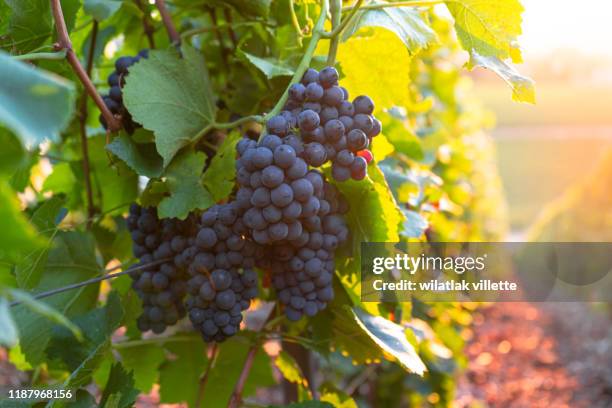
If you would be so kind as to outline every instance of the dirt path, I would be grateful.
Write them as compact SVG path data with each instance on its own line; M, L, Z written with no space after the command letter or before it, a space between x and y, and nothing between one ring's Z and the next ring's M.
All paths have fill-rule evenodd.
M488 406L493 407L542 407L603 408L612 406L612 323L602 315L595 314L584 304L551 304L499 303L486 308L476 315L473 336L466 349L469 362L467 370L460 379L456 401L458 407Z

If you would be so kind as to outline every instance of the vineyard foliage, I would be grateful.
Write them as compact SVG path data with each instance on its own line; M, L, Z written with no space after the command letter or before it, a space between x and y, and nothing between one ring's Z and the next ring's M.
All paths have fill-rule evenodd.
M455 373L465 364L462 350L474 305L445 303L361 303L359 249L362 242L475 241L499 239L504 233L504 207L490 138L485 134L493 118L473 100L466 69L488 68L508 83L514 100L534 103L533 81L517 72L512 64L522 62L516 39L521 32L522 5L516 0L354 1L255 0L208 1L80 0L3 0L0 6L0 222L0 346L7 348L10 361L37 387L56 386L77 391L76 402L49 402L46 406L127 407L152 390L161 403L186 403L190 406L223 407L245 401L268 404L254 395L258 387L274 390L281 377L293 386L295 407L447 406L453 398ZM240 332L223 343L205 343L186 318L159 334L141 333L136 322L143 309L129 275L120 273L136 263L128 214L132 203L156 208L156 217L183 220L233 200L237 192L236 147L242 135L255 139L266 133L265 122L283 108L290 85L299 82L308 67L319 70L334 65L351 99L366 94L375 102L374 115L383 126L369 148L373 157L364 180L333 181L330 164L321 170L348 201L348 242L335 252L334 299L317 315L292 322L276 309L277 294L267 273L257 268L258 297L245 312ZM99 96L114 95L109 83L119 56L137 56L120 77L119 108ZM118 273L114 279L95 279Z

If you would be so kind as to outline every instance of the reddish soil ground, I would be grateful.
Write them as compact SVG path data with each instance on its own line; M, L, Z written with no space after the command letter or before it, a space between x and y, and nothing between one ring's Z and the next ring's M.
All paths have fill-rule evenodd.
M597 408L612 407L612 324L605 314L594 313L587 304L552 304L498 303L484 309L475 317L473 336L466 349L469 363L467 370L460 380L456 404L459 407L496 407Z

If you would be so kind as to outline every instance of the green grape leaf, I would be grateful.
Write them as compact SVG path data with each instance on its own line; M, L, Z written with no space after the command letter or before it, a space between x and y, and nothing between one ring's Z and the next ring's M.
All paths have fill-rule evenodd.
M395 357L400 364L409 372L415 373L422 376L427 369L425 365L414 348L407 340L404 328L382 317L372 315L357 307L352 309L355 321L360 326L381 349Z
M40 249L28 247L29 251L26 255L17 262L15 270L16 280L20 287L26 289L30 289L36 286L39 281L47 260L48 252L53 242L53 238L57 231L57 225L61 220L62 216L61 212L64 201L57 197L52 197L40 205L33 214L30 221L36 228L42 240L44 236L46 239Z
M61 366L71 371L70 376L63 382L63 387L73 389L81 387L89 383L92 375L110 351L110 344L111 336L120 325L124 312L117 293L111 292L104 307L94 309L74 319L74 323L81 329L85 338L81 341L75 338L72 333L64 329L56 328L53 332L53 336L46 350L49 359L55 363L61 363Z
M132 66L123 91L123 101L135 120L146 128L154 132L156 147L163 159L164 166L168 166L171 160L181 148L189 144L201 135L202 130L214 123L216 111L215 96L212 90L204 60L197 50L185 45L182 49L183 58L174 50L151 51L148 59L144 59Z
M83 9L87 15L91 15L94 19L98 21L102 21L112 16L121 6L124 0L85 0L83 5Z
M118 349L125 367L133 371L135 383L135 387L143 392L149 392L154 383L157 381L159 367L165 359L165 354L162 348L157 345L147 344L137 346L120 348Z
M104 134L89 139L90 161L92 186L93 192L99 192L98 194L94 193L94 197L95 203L103 213L113 215L123 213L128 205L135 200L138 194L138 176L125 163L118 161L112 163L105 148L106 143Z
M204 399L211 408L222 407L226 407L233 390L234 385L238 379L251 344L245 337L235 337L220 345L219 352L215 365L215 369L210 372L208 381L204 395ZM252 367L243 391L243 397L249 396L255 393L257 387L264 387L273 385L275 382L272 376L272 371L269 356L264 352L262 348L259 348L255 356Z
M344 392L333 387L328 384L323 384L320 390L321 393L320 398L321 401L328 402L336 408L358 408L358 407L354 399L352 398Z
M18 341L18 331L15 323L13 319L11 314L9 301L5 297L0 295L0 345L4 347L10 348L16 345Z
M342 86L346 88L353 98L359 95L368 95L375 101L376 111L395 106L409 106L408 96L410 57L405 45L390 31L376 27L368 29L375 33L370 36L363 36L355 35L339 47L337 59L340 64L344 77L341 81ZM377 75L372 75L373 71Z
M354 364L370 364L378 362L384 357L380 347L365 333L357 323L352 312L353 304L362 304L358 301L354 302L349 296L349 292L335 282L334 286L335 296L329 307L323 312L318 314L314 319L316 329L314 343L315 350L321 353L325 353L329 349L340 352L344 356L351 358Z
M24 161L25 155L25 151L19 140L7 130L0 128L0 144L2 148L0 151L0 175L11 175L15 173L16 169L20 168Z
M106 146L107 149L123 161L133 170L138 174L151 178L156 178L160 176L162 172L163 161L155 149L155 145L151 143L136 143L127 135L122 133Z
M64 327L72 332L73 335L78 339L82 339L82 335L81 330L66 317L66 316L47 304L36 299L26 292L16 289L12 289L8 291L12 298L22 304L32 312L44 317L53 322Z
M132 407L139 393L140 392L134 388L134 380L132 372L127 372L121 364L122 363L116 363L112 365L108 379L101 398L100 405L102 407L127 408ZM108 404L112 400L114 404Z
M191 341L175 342L165 345L165 348L175 357L168 360L159 367L160 403L178 403L186 401L193 407L197 397L198 389L199 379L207 364L207 359L205 349L205 344L198 338L194 337ZM219 391L212 387L208 382L206 389L215 393Z
M342 33L342 41L346 41L363 27L381 27L394 33L404 44L410 53L413 54L426 47L431 43L437 40L436 34L424 19L422 14L417 10L411 7L389 7L387 8L358 10L354 19L350 22ZM368 4L383 4L384 2L378 0L374 0Z
M347 245L352 253L351 257L341 254L337 258L337 274L354 302L358 301L360 294L360 278L361 268L359 256L362 242L398 242L400 227L404 221L404 217L395 200L379 167L374 162L368 166L369 177L361 181L350 180L336 185L349 201L350 209L346 217L350 232L350 241ZM363 216L366 214L376 214L376 216Z
M5 0L6 5L11 9L11 12L8 21L7 43L1 42L2 46L7 49L14 48L23 52L28 52L43 44L50 37L53 32L53 25L50 7L50 2L46 0Z
M293 383L301 384L305 384L305 380L297 363L293 357L288 353L282 350L278 355L274 361L274 364L278 369L286 380Z
M397 152L405 155L414 160L422 160L424 157L422 142L410 128L401 119L397 118L386 112L381 112L376 116L382 123L383 133L396 150Z
M387 182L396 200L405 204L409 199L411 191L419 190L418 189L419 180L413 174L400 168L392 167L389 165L385 164L379 166L384 175Z
M483 56L474 51L471 54L471 59L469 65L470 69L474 67L480 67L491 70L506 82L510 87L512 91L512 98L516 101L535 104L536 100L535 93L535 83L531 78L521 75L514 67L494 56Z
M240 52L251 64L257 68L269 79L280 76L292 76L294 73L294 71L291 67L284 63L271 58L262 58L249 54L245 52Z
M89 234L73 231L69 232L57 231L49 244L50 248L42 264L43 271L36 287L32 288L33 294L80 282L100 274L101 268L97 263L94 242ZM32 311L24 305L20 305L14 308L14 316L20 332L20 344L28 362L35 365L43 361L45 349L51 337L54 324L45 317ZM91 310L96 305L99 285L94 284L84 287L51 296L40 301L55 309L70 319Z
M42 191L47 192L72 194L73 193L78 182L78 180L72 169L70 162L62 162L54 165L52 173L46 178L43 184Z
M235 167L236 151L235 147L241 136L239 132L231 132L224 140L202 177L203 184L211 194L216 202L225 198L232 192L234 185L234 181L236 173Z
M0 236L0 259L4 261L18 260L24 248L35 249L42 247L44 243L37 235L35 229L27 221L21 212L18 199L10 188L4 181L0 181L0 226L3 232Z
M272 0L226 0L220 3L226 4L230 4L235 7L238 12L246 16L257 17L267 17L269 13Z
M518 0L501 0L495 1L469 0L447 0L446 5L455 20L455 28L460 43L465 50L471 53L474 51L485 57L497 57L503 60L513 56L516 52L515 40L521 33L522 12L525 10Z
M166 178L170 196L162 199L158 206L159 216L163 218L169 217L186 218L190 211L197 209L206 209L215 204L215 202L212 196L204 187L201 182L201 174L206 158L203 153L190 150L185 150L175 157L171 164L168 166L164 175Z
M11 78L0 82L0 122L15 133L25 146L35 146L48 139L55 140L68 123L74 110L74 86L63 79L19 61L13 59L5 53L0 50L0 78Z
M403 209L403 212L406 219L403 224L402 230L400 234L404 237L411 238L420 238L428 227L429 223L422 215L415 211Z

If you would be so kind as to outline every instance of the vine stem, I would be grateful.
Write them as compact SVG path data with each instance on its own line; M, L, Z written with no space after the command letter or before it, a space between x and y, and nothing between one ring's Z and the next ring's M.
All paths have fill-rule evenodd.
M331 14L331 21L332 25L331 40L328 53L327 64L329 66L334 66L340 38L340 30L337 30L342 26L341 22L342 6L342 0L331 0L330 8ZM347 22L350 16L344 21ZM324 32L323 36L327 35Z
M153 26L151 25L150 21L150 17L147 6L142 4L142 0L135 0L137 6L143 14L142 20L143 30L147 38L150 48L155 48L155 43L153 34L155 30Z
M313 29L313 33L302 58L293 76L283 94L273 108L263 119L277 115L282 109L288 97L288 89L294 84L300 81L303 75L309 66L315 51L318 43L323 36L324 32L324 25L329 8L328 0L322 0L321 11ZM262 138L265 132L262 132Z
M170 258L160 260L142 265L123 271L115 273L108 273L121 268L123 268L123 264L104 270L105 275L89 279L84 281L38 293L31 296L35 299L39 299L44 298L89 285L128 274L132 272L149 268L149 267L158 265L171 260ZM11 307L19 305L22 302L16 301L11 303Z
M83 68L73 49L68 33L61 6L60 0L51 0L51 7L58 38L57 50L65 50L66 54L66 59L83 85L86 91L96 104L100 110L105 120L110 131L116 131L121 128L121 124L110 111L105 104L102 98L98 93L88 74Z
M301 48L302 44L303 32L298 19L297 15L296 15L294 2L293 0L289 0L289 8L291 20L293 26L295 30L298 37L298 44Z
M231 41L235 52L238 47L238 39L234 30L233 29L233 20L231 10L230 8L224 8L223 11L226 23L227 23L227 30Z
M216 28L209 26L204 27L199 27L184 31L181 35L181 39L184 41L187 38L196 35L213 31ZM226 23L224 24L220 24L216 27L220 29L224 29L235 28L246 26L252 26L257 23L251 22L240 22L230 24Z
M216 361L218 353L218 345L215 341L211 347L210 354L206 368L199 380L198 392L195 403L195 408L200 408L203 400L204 391L207 383L210 371L213 367Z
M56 52L36 52L25 54L12 56L12 59L17 60L61 60L66 58L66 50L61 50Z
M234 390L228 402L227 408L238 408L242 401L242 394L257 352L261 345L261 337L259 337L250 348L248 352L239 377L235 385ZM260 328L260 332L265 327L272 316L275 309L276 308L272 307L268 309L268 313L264 320L264 322Z
M357 0L355 4L349 8L349 14L342 20L340 24L334 25L332 20L332 31L324 33L323 36L326 38L332 38L332 45L336 41L336 45L339 41L339 37L342 32L355 17L357 12L362 6L363 0ZM340 8L340 15L345 9Z
M166 7L164 0L155 0L156 7L158 9L167 32L170 39L172 43L177 45L180 44L180 37L172 21L171 16Z
M264 123L264 118L260 115L249 115L251 116L246 116L231 122L219 123L213 123L205 127L201 130L198 133L193 139L194 142L197 141L207 133L214 129L220 130L231 129L239 126L245 123L253 121L259 123Z
M83 158L82 165L86 190L88 219L91 220L95 213L95 209L94 205L90 171L89 153L86 126L88 114L87 99L87 93L84 91L80 101L80 112L79 117L81 146ZM93 57L97 39L98 29L98 22L94 18L92 25L92 29L90 46L88 51L86 69L87 76L91 78L91 73L93 65ZM87 225L87 229L91 228L92 222L88 220Z
M366 10L374 10L386 8L391 7L418 7L433 6L438 4L442 4L451 0L414 0L410 1L401 1L389 3L385 3L369 4L362 6L361 9ZM355 6L350 6L342 8L342 12L347 12L353 10Z

